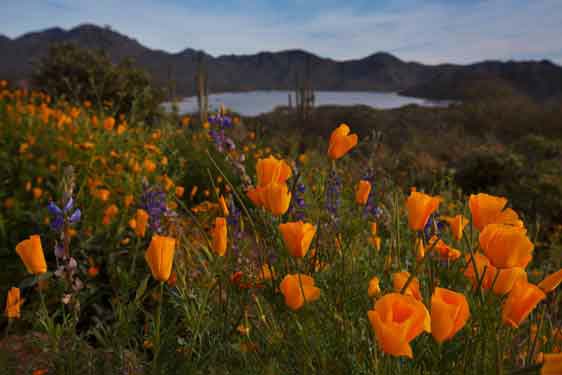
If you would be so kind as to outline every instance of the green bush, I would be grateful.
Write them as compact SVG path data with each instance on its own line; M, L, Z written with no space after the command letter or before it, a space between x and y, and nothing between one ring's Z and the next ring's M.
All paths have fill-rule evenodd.
M48 54L36 64L32 79L34 86L46 92L54 98L63 98L77 104L89 101L95 105L109 107L114 114L130 114L136 119L152 121L159 113L159 105L163 99L163 92L151 86L150 78L146 72L134 66L131 60L127 59L115 64L110 59L103 51L97 51L82 49L72 44L58 44L51 47Z

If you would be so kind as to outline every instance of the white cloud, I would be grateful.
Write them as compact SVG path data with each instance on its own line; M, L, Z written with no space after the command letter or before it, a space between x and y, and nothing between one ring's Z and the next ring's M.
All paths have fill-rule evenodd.
M176 52L186 47L206 50L213 55L253 53L258 51L302 48L320 55L340 59L359 58L377 51L395 52L400 58L431 63L451 62L464 63L488 59L529 59L550 58L562 63L562 54L559 37L562 33L562 0L489 0L460 5L442 1L396 0L388 7L377 10L359 12L350 5L321 9L298 17L298 21L291 21L284 12L263 8L252 8L251 2L241 1L236 9L212 10L200 7L194 8L179 3L150 0L95 1L77 0L22 0L4 6L0 16L1 32L15 36L27 31L60 25L67 28L86 22L111 25L116 29L150 47Z

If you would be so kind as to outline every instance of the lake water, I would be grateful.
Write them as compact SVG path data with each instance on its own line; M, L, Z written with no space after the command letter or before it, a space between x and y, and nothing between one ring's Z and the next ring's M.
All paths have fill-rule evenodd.
M445 106L450 103L446 101L433 101L417 98L402 96L396 93L380 92L349 92L315 91L315 106L328 105L341 105L345 106L354 105L365 105L380 109L389 109L396 108L411 104L416 104L422 106ZM273 90L273 91L230 92L213 94L209 95L209 105L211 110L217 110L221 104L234 111L246 116L254 116L271 111L278 106L287 106L289 93L291 94L294 106L294 92ZM178 103L180 113L193 113L198 111L196 97L188 97ZM170 104L166 102L165 107L170 109Z

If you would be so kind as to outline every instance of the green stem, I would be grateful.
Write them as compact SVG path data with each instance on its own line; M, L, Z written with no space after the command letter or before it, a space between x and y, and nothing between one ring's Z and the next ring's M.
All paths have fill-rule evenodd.
M438 235L435 240L427 251L422 261L418 262L414 270L410 275L408 279L402 288L400 292L401 294L405 293L408 287L418 273L421 267L424 263L432 251L435 247L435 246L440 239Z
M159 293L159 300L156 313L155 320L155 333L154 346L153 369L153 374L159 374L159 356L161 347L161 337L160 333L161 327L161 316L163 301L163 290L164 282L160 282Z
M526 360L526 364L530 363L530 362L533 357L536 347L538 339L540 335L540 332L542 329L543 324L546 311L547 304L543 304L542 306L540 319L538 324L537 329L534 340L532 341L531 346L528 352L528 355Z
M139 249L140 238L137 236L135 236L135 243L133 257L131 264L130 272L131 278L134 274L136 269L136 260L138 255Z

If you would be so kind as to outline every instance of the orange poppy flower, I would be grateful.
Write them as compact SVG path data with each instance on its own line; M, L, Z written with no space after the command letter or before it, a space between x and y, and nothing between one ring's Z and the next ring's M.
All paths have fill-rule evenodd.
M464 327L470 315L468 303L464 295L447 289L436 287L431 299L431 332L436 341L441 343L452 338L458 331Z
M296 222L292 222L281 224L279 226L284 242L290 254L294 257L304 257L308 251L316 231L316 227L309 223L305 223L301 221Z
M350 134L350 127L346 124L340 124L340 126L333 131L330 138L329 142L328 155L331 160L336 160L342 157L353 148L357 145L358 141L358 136L355 134Z
M283 160L278 160L273 155L265 159L259 159L256 165L257 185L261 187L264 187L272 183L284 184L287 180L292 175L292 171L289 165Z
M542 300L546 298L546 294L541 289L535 285L531 284L524 280L518 280L512 289L502 307L502 321L506 324L516 328L520 325Z
M539 375L558 375L562 374L562 353L549 353L547 354L543 354L542 359L543 364Z
M528 238L524 228L501 224L488 224L479 235L479 241L481 249L495 267L499 268L526 267L532 258L532 253L534 246Z
M135 224L133 228L135 232L136 235L141 238L145 236L149 220L149 214L143 209L137 209L134 220Z
M310 276L302 274L290 274L285 276L280 285L279 289L284 296L286 305L290 308L295 311L303 307L305 303L316 301L320 296L320 289L316 287L314 279Z
M562 269L561 269L556 272L551 274L541 281L538 285L538 287L542 289L545 293L547 293L551 292L559 286L562 281Z
M458 241L462 240L463 232L464 228L468 225L469 221L467 218L462 215L457 215L453 217L442 217L443 221L447 222L451 230L453 237Z
M215 225L212 231L212 246L215 253L220 256L224 256L226 252L227 248L227 223L225 217L217 217L215 220Z
M171 274L175 250L176 239L165 236L154 235L151 240L149 247L145 254L145 258L151 270L153 277L157 280L163 282L167 281Z
M400 293L407 281L410 277L410 273L405 271L393 273L392 277L393 287L396 292ZM419 280L415 276L408 286L405 292L405 295L409 295L413 296L416 300L421 300L422 298L420 290Z
M408 220L410 228L415 231L419 231L423 230L431 214L436 211L441 201L441 197L433 197L423 193L412 190L407 200L406 205L408 212Z
M277 216L283 215L288 209L290 204L292 194L289 192L287 184L271 183L261 190L261 200L263 203L263 205L272 215Z
M22 260L28 272L36 275L41 274L47 272L47 267L42 247L41 240L39 235L32 235L26 240L22 241L16 245L16 251Z
M219 205L225 217L229 215L228 205L227 204L225 199L223 195L221 195L219 199Z
M5 310L5 316L9 319L18 319L21 317L20 308L24 301L21 299L20 288L13 287L8 291Z
M424 331L430 332L431 328L431 323L429 313L423 304L410 296L397 293L390 293L377 300L374 306L374 309L368 312L368 317L377 339L377 341L385 353L395 356L405 356L413 359L413 354L410 342Z
M368 291L368 295L371 299L372 298L376 296L381 293L380 286L380 281L378 277L373 277L369 282Z
M356 203L360 205L366 205L368 200L369 195L371 190L371 186L370 182L365 180L361 180L358 184L356 188L356 192L355 197Z
M472 216L473 223L476 228L481 231L489 224L496 223L500 223L518 226L523 226L516 212L510 209L503 210L507 203L507 199L503 197L499 197L483 193L469 196L469 206Z

